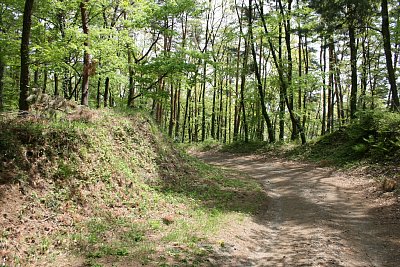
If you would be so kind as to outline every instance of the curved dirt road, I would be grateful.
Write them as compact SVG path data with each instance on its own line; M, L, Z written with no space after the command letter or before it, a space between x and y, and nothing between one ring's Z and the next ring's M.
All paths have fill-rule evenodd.
M346 177L331 170L310 165L271 159L263 159L257 156L209 153L196 153L196 156L211 164L240 171L260 180L264 185L269 196L269 203L264 212L250 221L246 221L224 233L222 237L225 242L224 248L219 249L219 257L210 260L214 265L229 266L367 266L382 266L395 267L400 266L400 233L399 200L394 195L377 198L377 193L371 192L373 186L365 179Z

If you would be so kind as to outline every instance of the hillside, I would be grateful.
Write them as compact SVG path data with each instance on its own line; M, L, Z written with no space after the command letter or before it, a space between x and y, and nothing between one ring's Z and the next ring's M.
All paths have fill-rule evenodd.
M82 117L52 121L29 118L1 117L0 122L0 248L2 264L8 266L128 266L209 265L208 259L217 255L215 251L224 246L223 240L216 239L220 232L256 213L266 199L266 194L258 183L251 179L243 179L242 175L226 173L192 158L172 145L145 114L110 111L89 111Z

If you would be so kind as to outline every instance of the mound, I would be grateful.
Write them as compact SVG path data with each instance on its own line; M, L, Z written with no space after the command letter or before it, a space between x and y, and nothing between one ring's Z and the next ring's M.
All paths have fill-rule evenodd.
M16 266L103 266L120 266L157 265L183 261L187 264L204 261L212 251L212 235L229 221L234 222L245 213L255 212L266 199L265 193L256 182L238 177L229 177L221 171L200 163L175 148L158 130L147 116L141 113L127 114L109 111L93 112L83 120L67 121L47 121L32 119L4 118L0 120L0 161L0 245L1 257L5 265Z

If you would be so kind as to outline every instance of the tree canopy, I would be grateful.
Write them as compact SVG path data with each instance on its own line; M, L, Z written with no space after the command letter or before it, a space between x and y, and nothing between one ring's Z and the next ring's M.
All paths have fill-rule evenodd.
M372 110L387 112L399 112L398 84L400 41L399 7L396 1L362 0L321 1L283 0L270 1L256 0L205 1L193 0L136 1L50 0L37 1L4 0L0 5L0 111L29 111L28 95L38 91L50 96L58 96L92 108L123 107L149 110L171 137L183 142L194 142L212 139L224 142L258 140L272 142L288 140L299 140L303 143L312 138L334 131L358 118L360 113Z

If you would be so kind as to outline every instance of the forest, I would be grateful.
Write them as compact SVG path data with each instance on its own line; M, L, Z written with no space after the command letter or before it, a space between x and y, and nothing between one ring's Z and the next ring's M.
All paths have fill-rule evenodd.
M270 143L300 140L303 144L314 138L334 131L369 112L399 112L398 73L400 46L399 3L395 1L354 0L328 1L303 1L297 0L257 1L180 0L168 1L95 1L29 0L25 1L5 0L0 5L0 110L7 112L21 112L36 109L37 113L45 113L44 103L33 105L39 99L38 94L44 94L46 99L63 98L91 108L119 107L150 110L159 125L174 139L181 142L198 142L212 139L225 143L236 141L262 140Z
M400 267L400 105L399 101L400 31L400 1L393 0L42 0L1 0L0 5L0 266L122 266L373 266Z

